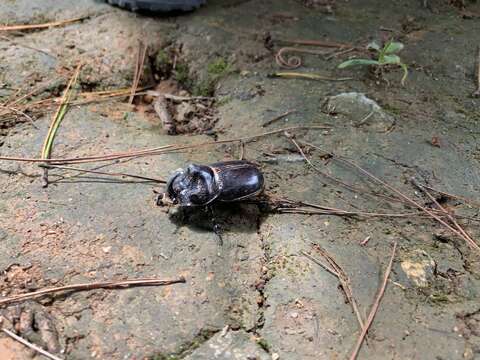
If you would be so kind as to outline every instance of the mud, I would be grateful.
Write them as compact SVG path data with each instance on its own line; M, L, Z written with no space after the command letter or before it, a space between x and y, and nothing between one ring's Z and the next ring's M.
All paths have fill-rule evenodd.
M394 242L399 244L386 293L358 358L367 359L474 359L480 356L479 314L480 254L428 217L386 218L291 214L267 214L255 204L219 207L224 243L219 246L206 213L175 212L155 205L156 192L163 186L141 180L81 173L70 170L49 170L50 186L42 188L40 167L30 163L0 162L0 292L2 297L57 285L125 278L186 276L186 283L169 286L80 292L22 304L24 313L32 312L49 324L43 333L31 322L22 335L39 344L68 359L254 359L331 359L349 357L361 329L336 277L301 254L317 242L333 256L348 276L362 316L366 317L380 285ZM475 89L476 44L478 40L480 5L469 1L463 10L445 0L429 1L425 9L419 1L215 1L193 13L162 16L129 13L96 1L43 1L11 0L0 4L0 23L33 23L83 17L81 21L55 28L6 34L10 40L0 39L0 102L6 102L42 83L58 80L33 99L60 96L73 66L84 61L77 89L85 92L128 87L132 84L139 39L149 47L142 85L162 81L154 61L162 51L181 48L182 80L190 84L186 96L207 89L216 97L214 130L219 140L248 136L285 127L329 125L331 129L294 131L295 138L348 158L429 208L434 206L410 182L411 177L434 188L476 201L480 196L479 99L470 97ZM101 103L72 106L66 115L54 144L54 157L73 157L179 144L195 144L213 139L207 134L169 136L140 97L130 106L124 97ZM293 161L299 152L283 133L245 143L243 157L258 164L265 173L267 193L273 198L283 197L353 211L412 213L412 207L352 191L313 170L304 161ZM362 44L392 36L406 45L400 57L410 67L406 86L400 86L402 71L391 67L379 74L362 67L338 70L337 66L348 54L330 59L302 53L303 66L298 70L354 79L340 82L272 78L268 75L279 70L273 55L285 39L311 39ZM203 163L240 158L243 149L232 143L110 164L102 169L165 179L173 171L192 162ZM0 140L0 156L38 157L53 113L46 111L35 113L34 125L24 119L8 123ZM316 167L350 185L391 196L354 169L334 161L312 147L301 145ZM461 223L474 239L479 239L478 206L450 198L441 200L450 211L465 217ZM0 354L7 358L24 358L24 349L1 335ZM324 111L327 99L355 92L354 106L338 101L334 111ZM265 128L261 124L293 108L297 111ZM364 121L373 101L379 106L372 117ZM23 333L13 320L2 325ZM12 308L2 308L5 319ZM89 170L98 164L84 164Z

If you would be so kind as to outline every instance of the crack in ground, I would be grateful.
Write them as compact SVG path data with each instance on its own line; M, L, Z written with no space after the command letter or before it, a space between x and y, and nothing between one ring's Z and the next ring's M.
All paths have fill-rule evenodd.
M396 165L412 171L418 176L425 182L428 183L428 179L430 175L428 171L421 168L417 165L411 165L403 163L395 159L389 158L383 155L376 153L374 153L374 155L380 158L388 161Z
M146 358L146 359L151 360L164 360L183 359L192 354L195 350L208 341L221 331L221 329L211 328L202 328L194 337L193 339L186 342L180 345L176 351L166 354L162 353L158 353Z
M265 290L269 281L273 278L273 274L269 270L268 266L271 260L270 247L266 242L266 238L262 232L260 221L257 224L257 233L259 237L263 254L261 260L261 270L259 278L255 281L255 289L257 293L256 300L258 307L258 313L255 325L252 329L244 329L246 332L254 334L257 339L257 344L269 354L270 350L263 340L259 332L263 327L265 322L265 313L267 296Z

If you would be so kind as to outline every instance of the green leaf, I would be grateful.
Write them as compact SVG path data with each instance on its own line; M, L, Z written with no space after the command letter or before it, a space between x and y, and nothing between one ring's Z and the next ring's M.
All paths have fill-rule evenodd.
M400 51L404 48L404 45L402 43L398 42L393 42L393 41L387 43L384 48L383 51L384 54L392 54L396 53Z
M380 62L382 65L391 64L399 65L401 64L401 60L399 56L395 55L384 55L380 61Z
M338 68L342 69L345 68L358 65L380 65L380 62L376 60L366 59L350 59L338 65Z

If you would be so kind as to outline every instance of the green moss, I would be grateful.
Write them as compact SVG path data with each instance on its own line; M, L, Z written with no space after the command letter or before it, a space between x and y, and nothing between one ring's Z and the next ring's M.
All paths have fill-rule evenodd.
M207 72L206 77L202 80L198 81L192 88L192 93L196 96L212 96L215 90L216 85L220 79L232 72L232 66L225 59L220 57L216 59L212 62L207 65Z
M164 50L159 50L155 56L154 65L156 71L161 74L166 75L171 71L172 63L170 54L166 51Z
M401 115L402 111L401 109L394 106L390 104L382 104L382 107L384 110L392 115Z
M187 88L190 88L192 83L192 79L190 77L190 73L188 65L184 63L178 63L176 66L175 70L173 70L173 78L183 86Z
M434 302L435 303L446 303L451 302L451 300L447 294L438 293L434 293L429 296L430 301Z
M177 81L182 87L186 89L195 96L212 96L215 90L215 87L219 80L232 71L232 66L222 57L217 58L207 65L206 74L202 77L193 77L191 73L189 65L181 59L178 58L174 69L173 64L172 54L165 50L161 50L155 55L154 66L157 73L164 77L171 77Z
M212 80L208 78L195 84L192 89L192 94L195 96L212 96L215 90L215 87L217 82Z
M257 340L257 344L264 350L268 353L270 353L270 346L266 340L262 338L261 338Z
M221 77L227 74L231 71L231 66L225 59L220 57L215 60L209 64L208 64L207 68L207 72L210 77Z
M216 100L216 105L219 107L227 104L232 100L232 96L231 95L227 95L222 97L217 101Z

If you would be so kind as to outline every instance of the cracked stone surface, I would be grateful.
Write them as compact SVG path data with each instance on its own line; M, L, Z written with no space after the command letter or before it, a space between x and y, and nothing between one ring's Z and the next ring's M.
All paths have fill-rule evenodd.
M302 254L308 253L320 260L311 243L320 244L347 273L361 316L366 317L379 287L394 241L399 244L386 292L359 359L474 359L480 356L480 262L478 253L437 223L421 215L401 217L347 217L320 215L264 213L261 207L250 203L218 205L216 216L223 229L224 246L219 246L208 213L156 207L156 191L163 191L162 185L140 180L57 169L49 171L50 186L41 188L41 170L36 164L0 161L0 297L74 283L143 277L186 278L186 283L169 286L87 291L43 298L19 307L0 308L5 326L22 333L14 320L33 312L48 319L58 335L62 358L71 359L332 359L348 357L360 332L358 321L335 276ZM304 143L347 157L428 208L435 205L411 185L411 178L459 198L437 197L450 212L463 217L460 222L474 239L479 239L480 147L478 124L480 100L469 96L474 91L473 68L480 23L460 17L460 10L444 1L431 1L427 10L418 1L388 2L377 0L336 1L332 14L298 1L209 1L207 6L189 14L162 16L129 13L93 0L43 1L11 0L0 3L1 24L36 23L81 17L83 21L41 30L6 34L10 40L0 38L0 103L4 103L38 86L46 87L35 99L61 96L70 70L80 61L84 62L76 90L87 91L127 88L132 84L139 40L149 45L142 86L157 79L151 65L163 50L175 48L194 82L206 81L215 61L222 57L232 68L214 87L220 119L215 128L219 140L242 137L287 127L329 125L331 129L291 131L315 166L327 176L308 167L291 141L281 133L245 143L244 158L258 163L265 175L267 195L354 211L388 214L410 214L416 210L403 202L389 200L393 195L355 169L332 159ZM70 107L55 140L53 156L61 158L129 151L172 144L197 144L214 139L207 135L168 136L145 99L130 106L124 97L104 102ZM383 38L381 27L391 28L406 47L400 54L410 71L406 86L400 86L401 70L386 68L381 79L363 67L341 71L336 68L346 54L329 60L310 54L301 54L304 64L298 71L321 72L329 76L355 78L345 83L272 78L268 75L278 70L269 42L278 50L284 39L312 39L365 44L373 38ZM166 179L171 172L187 164L237 159L243 151L236 142L114 163L74 165L88 170L103 164L101 171L120 172ZM38 157L53 114L47 111L34 114L34 126L20 118L6 121L0 112L0 156ZM26 351L0 335L0 358L24 359ZM357 94L335 104L335 113L325 112L324 101L342 98L343 94ZM265 128L261 124L293 108L297 111ZM42 333L33 328L32 340L43 346ZM378 113L360 126L373 103ZM480 13L480 3L467 3L470 14ZM361 189L353 192L339 182ZM469 205L461 198L474 199Z
M273 358L254 341L251 340L249 334L243 331L229 331L228 330L220 332L203 344L190 355L186 356L185 359L192 360L196 360L223 359L225 360L248 359L269 360Z

